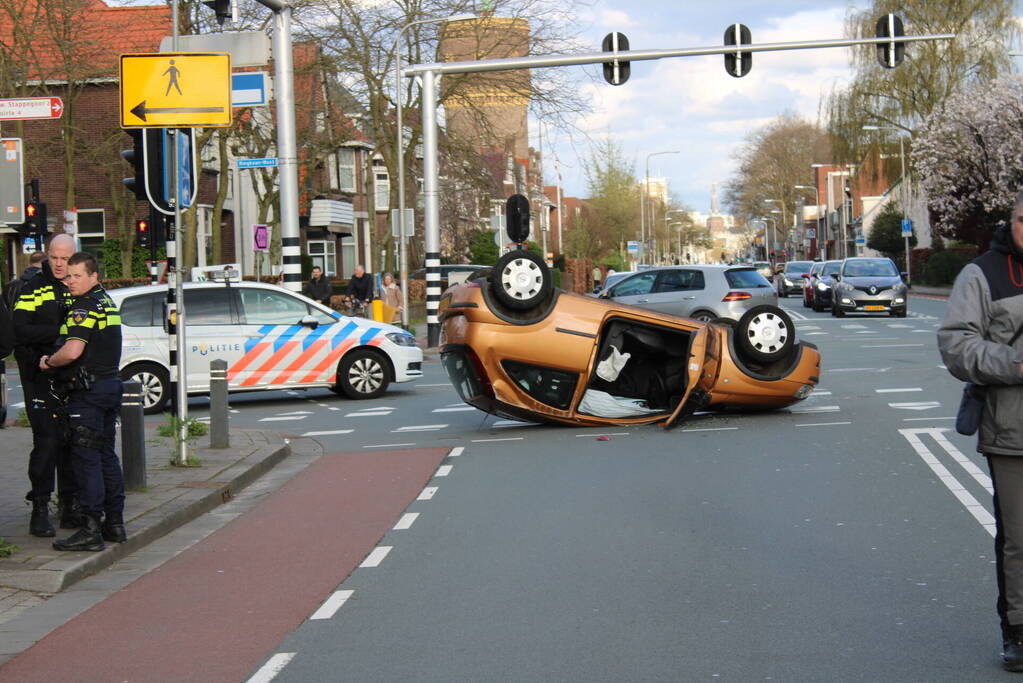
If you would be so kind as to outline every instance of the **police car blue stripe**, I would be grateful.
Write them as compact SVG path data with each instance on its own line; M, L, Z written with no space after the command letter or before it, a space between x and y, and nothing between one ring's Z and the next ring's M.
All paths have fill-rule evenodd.
M331 340L331 349L337 348L340 344L356 330L358 326L355 322L350 322L342 328Z
M382 332L382 328L369 328L362 336L360 340L360 344L366 344L380 333Z
M302 347L303 351L308 349L312 344L314 342L326 333L331 326L322 324L317 326L317 328L311 331L302 341Z
M293 337L306 328L300 325L292 325L290 326L286 326L279 336L274 341L273 348L276 353L279 349Z
M259 338L247 339L244 345L244 349L246 353L250 352L258 343L262 342L265 337L278 326L274 325L264 325L259 328L258 332Z

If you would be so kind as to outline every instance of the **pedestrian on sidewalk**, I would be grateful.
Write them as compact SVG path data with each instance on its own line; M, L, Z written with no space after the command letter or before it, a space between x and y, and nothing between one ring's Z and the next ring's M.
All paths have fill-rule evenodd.
M313 266L311 273L311 279L306 284L302 291L305 296L329 307L332 289L329 279L324 276L322 269L318 266Z
M393 274L386 271L383 275L381 291L381 298L384 304L395 309L391 320L383 322L400 323L401 319L401 312L404 308L404 304L401 289L395 282Z
M21 286L20 294L12 311L12 321L16 340L15 357L18 363L26 411L32 430L33 442L28 471L31 487L25 498L33 503L29 529L33 536L52 537L55 533L49 514L49 502L56 486L59 496L59 518L61 528L76 528L81 522L75 495L76 487L69 455L57 417L57 405L50 393L48 377L39 371L39 358L52 352L72 297L63 282L67 274L67 262L74 252L74 240L70 235L60 234L52 238L47 248L46 259L40 262L40 270Z
M1008 671L1023 672L1023 341L1023 269L1023 195L1022 191L1016 198L1009 225L1003 225L996 232L990 250L963 268L955 280L946 315L937 333L939 350L947 368L956 378L986 387L986 399L979 429L977 450L987 458L994 492L993 502L996 527L995 544L998 597L996 605L1003 635L1003 665Z
M121 332L119 310L100 285L96 258L90 254L79 251L69 259L67 285L75 298L61 331L61 346L52 354L40 357L39 368L52 376L55 393L65 398L69 425L72 463L79 488L79 498L84 518L84 525L70 537L53 542L54 549L73 551L97 551L105 549L104 541L122 543L127 539L123 519L125 493L121 465L115 450L115 431L122 398L122 385L118 370L121 353Z

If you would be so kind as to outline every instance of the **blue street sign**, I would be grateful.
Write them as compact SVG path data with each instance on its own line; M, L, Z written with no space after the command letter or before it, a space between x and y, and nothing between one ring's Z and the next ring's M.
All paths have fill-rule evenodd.
M161 129L162 137L164 167L163 172L163 200L165 204L170 205L172 199L170 186L173 178L173 156L171 147L171 138L175 139L178 149L179 196L182 209L187 209L191 206L195 192L195 184L194 167L195 163L191 129L179 129L172 135L168 133L168 129Z
M232 106L236 107L253 106L263 106L267 104L267 75L263 72L232 73Z
M278 158L254 158L244 159L240 158L236 160L237 168L241 169L248 168L271 167L276 167L278 164Z
M640 245L639 241L627 241L627 251L630 253L638 253L640 249Z
M901 237L912 237L912 220L907 218L902 219L902 228Z

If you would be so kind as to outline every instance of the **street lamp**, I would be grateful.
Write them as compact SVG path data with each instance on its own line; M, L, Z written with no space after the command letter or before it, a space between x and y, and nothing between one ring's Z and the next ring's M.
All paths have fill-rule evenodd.
M785 206L783 201L778 199L765 199L764 202L767 203L777 203L781 208L780 212L778 209L772 210L772 213L780 213L782 217L781 221L784 228L785 222L786 224ZM772 239L772 242L774 242L776 247L776 240ZM770 256L769 254L768 260L770 260ZM777 232L775 231L775 237Z
M900 179L903 209L903 213L904 219L908 215L910 198L904 158L904 135L899 136ZM869 131L879 131L884 130L901 131L902 129L891 126L868 125L862 125L862 130ZM908 281L910 278L910 255L909 236L905 236L905 257L906 261L905 265Z
M813 190L815 194L815 228L813 238L815 240L815 244L821 244L818 236L820 225L820 212L819 191L816 185L812 186L802 185L794 185L794 189L809 190ZM811 257L814 255L811 251Z
M401 57L400 50L402 39L406 30L417 25L441 22L450 22L478 18L474 13L462 13L446 17L415 20L404 25L397 34L392 52L395 68L396 142L396 173L398 177L398 206L399 272L402 301L401 322L404 327L408 328L408 274L405 217L405 178L403 152L403 130L402 111L403 103L401 81Z
M647 197L649 193L649 161L651 157L666 154L680 154L681 152L677 150L668 150L651 153L646 156L645 177L644 189L641 195L641 244L645 256L646 243L645 208Z
M668 222L668 216L671 214L686 214L686 210L666 210L664 218L666 235L668 234L669 225ZM677 251L676 253L680 255L681 251L681 228L683 221L670 224L680 226L677 232ZM670 236L667 237L668 243L668 248L670 248Z

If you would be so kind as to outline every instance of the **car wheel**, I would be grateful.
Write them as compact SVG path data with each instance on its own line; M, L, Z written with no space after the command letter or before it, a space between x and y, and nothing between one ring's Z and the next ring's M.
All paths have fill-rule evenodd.
M339 364L337 375L337 382L333 390L337 393L342 393L350 399L369 399L378 397L384 393L389 383L388 370L385 362L379 353L366 349L360 349L345 355Z
M841 318L845 317L845 312L840 306L832 304L832 315L837 318Z
M808 308L810 307L810 303L808 302L806 297L805 294L802 297L802 304L804 308Z
M157 414L163 412L170 399L170 385L169 372L161 366L154 363L144 362L125 367L120 373L122 381L134 381L141 384L141 400L145 414Z
M692 313L689 317L694 320L705 323L716 321L719 318L716 314L710 311L700 310Z
M823 312L824 308L819 299L815 294L812 301L812 310L815 312Z
M500 257L491 272L491 284L494 295L501 304L513 310L527 310L533 308L548 299L553 290L553 278L548 268L541 258L535 254L522 250L516 250Z
M736 327L735 339L738 350L746 359L759 363L769 363L785 357L791 352L795 342L795 329L789 316L777 306L761 305L748 310L740 319Z
M907 317L908 309L903 309L898 311L891 311L890 313L891 317L905 318Z

